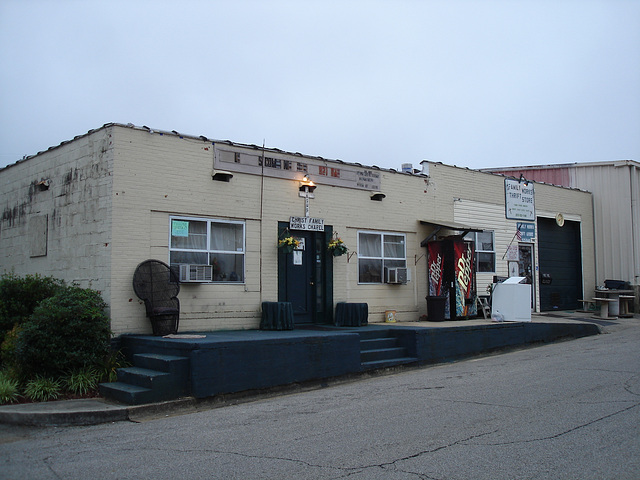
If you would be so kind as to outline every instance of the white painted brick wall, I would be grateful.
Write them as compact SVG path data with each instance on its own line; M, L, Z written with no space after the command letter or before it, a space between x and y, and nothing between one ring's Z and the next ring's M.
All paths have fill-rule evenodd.
M0 206L3 212L0 228L0 272L14 271L18 275L35 274L49 275L101 291L106 301L110 298L111 208L111 185L113 162L110 147L111 136L108 130L102 129L68 143L7 167L0 171ZM30 258L28 222L33 215L48 215L47 256ZM41 191L34 184L44 179L50 180L50 189Z
M229 183L212 181L213 151L209 143L124 128L118 128L115 144L114 213L113 243L114 285L112 304L114 327L119 331L138 331L148 327L143 308L134 297L129 280L137 264L148 257L168 261L169 216L173 214L199 217L246 220L246 285L183 285L181 293L181 330L197 330L220 328L254 328L258 326L261 300L277 300L277 223L304 214L304 200L298 196L298 185L295 181L265 177L264 184L258 175L235 174ZM334 301L368 301L371 321L383 321L385 309L395 309L402 320L416 320L425 309L426 281L426 260L423 256L416 266L416 258L421 256L419 244L426 233L413 212L428 205L422 178L384 172L382 180L386 197L383 202L370 201L370 192L323 185L319 187L310 203L310 215L322 218L339 233L353 252L356 248L358 229L407 232L408 265L412 272L412 282L403 286L375 285L357 285L357 256L334 258ZM260 187L263 186L262 223L260 219Z
M112 328L117 334L151 332L143 306L132 291L132 275L139 262L153 257L168 262L169 216L176 215L246 221L246 284L182 285L180 331L255 328L259 325L261 300L277 300L277 222L304 215L304 200L298 196L297 181L235 173L230 182L212 181L213 146L210 142L154 133L113 125L1 171L3 218L0 231L1 267L22 273L40 271L89 282L103 291L111 307ZM310 202L310 216L324 218L348 245L351 254L356 252L358 230L368 230L406 233L407 243L407 263L413 280L406 285L358 285L358 255L334 257L334 301L368 302L371 322L383 322L385 310L396 310L398 320L413 321L426 311L427 275L426 250L419 245L433 230L419 221L454 221L454 197L494 204L504 202L503 178L432 163L429 177L381 171L381 190L386 196L382 202L370 200L370 192L320 184ZM550 209L561 201L567 211L581 216L583 223L583 246L587 253L593 244L589 195L542 185L536 192L537 208ZM29 259L23 248L26 216L50 211L51 251L46 258ZM41 193L29 196L29 185L43 175L57 180L43 201ZM593 269L585 253L585 282ZM69 183L62 181L70 170L74 172Z

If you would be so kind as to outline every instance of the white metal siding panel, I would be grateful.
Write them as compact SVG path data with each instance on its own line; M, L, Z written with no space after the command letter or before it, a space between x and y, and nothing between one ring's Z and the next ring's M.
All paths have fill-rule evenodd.
M633 272L634 278L632 283L635 285L640 285L640 168L635 166L630 167L630 179L632 202L632 211L631 224L633 240L633 247L632 251L634 268ZM638 304L638 299L636 299L636 307Z
M445 220L453 215L454 205L461 199L460 205L464 205L469 200L483 204L495 205L490 211L497 215L498 210L497 205L501 205L504 216L504 176L458 168L437 163L429 163L430 184L438 187L436 210L441 214L434 217ZM596 284L592 195L588 192L535 183L535 203L536 213L539 217L543 213L552 218L559 212L570 218L581 222L583 271L583 288L585 292L592 290ZM478 217L462 216L469 220L470 226L484 226L483 215L476 209ZM497 241L497 248L506 248L503 238ZM479 281L477 290L482 291L482 285ZM497 255L499 261L504 250ZM498 274L503 271L499 265ZM481 283L487 277L481 276ZM515 233L515 223L511 235Z
M597 283L602 285L605 279L618 279L632 282L637 271L638 260L634 266L634 241L637 245L638 232L633 233L632 210L632 181L630 175L630 167L625 166L621 167L603 165L599 166L574 168L575 184L581 188L593 192L594 198L595 237L597 248L598 274ZM636 198L638 193L636 188Z
M455 222L486 230L494 230L494 237L496 253L496 271L492 273L477 273L476 280L478 294L484 294L488 285L492 283L494 275L503 276L508 276L508 264L506 258L507 248L511 245L518 245L518 241L514 238L516 231L516 222L505 218L504 205L500 205L477 202L471 200L464 199L455 202Z
M606 278L626 280L636 285L640 285L640 213L638 209L638 199L640 192L638 162L626 161L598 162L538 167L524 167L517 169L503 171L506 175L518 176L521 171L526 177L539 181L557 182L568 187L582 189L593 193L597 271L597 283L601 285ZM565 171L569 174L567 179Z

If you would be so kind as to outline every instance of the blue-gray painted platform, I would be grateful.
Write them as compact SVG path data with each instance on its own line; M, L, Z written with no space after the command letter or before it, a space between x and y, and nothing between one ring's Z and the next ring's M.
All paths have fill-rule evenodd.
M402 363L421 365L451 361L488 352L538 343L551 342L566 338L576 338L601 333L598 325L589 321L581 322L574 317L570 322L561 320L514 323L467 322L461 321L439 325L426 323L397 325L393 324L371 324L359 327L309 326L286 331L241 330L237 331L195 332L190 335L204 335L204 338L188 338L189 332L184 332L185 338L168 338L139 335L125 335L121 337L121 346L130 359L135 354L157 354L189 358L188 377L185 381L188 395L198 398L265 388L354 374L365 370L361 358L361 334L367 332L382 333L386 330L407 353Z

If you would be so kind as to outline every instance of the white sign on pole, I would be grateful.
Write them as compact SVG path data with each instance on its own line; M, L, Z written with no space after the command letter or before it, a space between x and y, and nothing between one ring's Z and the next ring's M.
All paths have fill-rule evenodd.
M324 232L324 219L320 218L306 217L290 217L290 221L289 230L302 230L315 231Z
M535 213L534 190L533 183L511 179L505 179L505 213L507 219L520 220L535 221Z

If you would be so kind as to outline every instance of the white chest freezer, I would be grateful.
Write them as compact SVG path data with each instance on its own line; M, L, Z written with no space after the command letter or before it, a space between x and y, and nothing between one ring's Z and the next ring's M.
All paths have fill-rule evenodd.
M526 277L511 277L501 283L498 283L494 286L492 298L492 318L501 318L505 321L531 322L531 285L522 282L526 281Z

